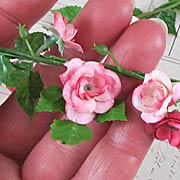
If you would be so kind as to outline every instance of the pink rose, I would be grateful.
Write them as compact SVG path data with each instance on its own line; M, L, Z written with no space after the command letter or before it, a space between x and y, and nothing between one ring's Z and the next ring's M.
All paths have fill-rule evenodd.
M171 145L176 147L180 148L180 112L169 112L167 115L167 117L164 117L162 120L157 123L151 124L147 124L145 125L146 129L149 134L155 133L155 137L160 140L165 140L167 139Z
M85 62L77 58L75 58L63 64L67 67L66 72L59 76L61 81L63 85L63 96L66 102L65 108L67 117L70 120L76 122L80 124L86 124L93 120L97 112L98 114L104 113L110 109L114 105L114 100L120 92L121 88L121 83L119 77L113 72L104 68L104 67L101 63L90 61L92 62Z
M143 84L139 86L134 90L132 98L132 102L135 108L142 112L141 114L141 118L147 123L154 123L159 121L165 116L167 112L167 108L172 99L172 93L173 89L171 81L169 77L164 73L160 71L156 70L155 70L150 73L146 74L145 77Z
M73 38L74 38L78 30L75 28L73 24L66 24L68 23L68 19L66 18L63 19L63 18L60 13L56 12L54 14L54 23L53 25L55 29L58 33L64 43L64 46L67 48L69 48L79 52L83 53L83 49L82 48L79 44L75 43Z

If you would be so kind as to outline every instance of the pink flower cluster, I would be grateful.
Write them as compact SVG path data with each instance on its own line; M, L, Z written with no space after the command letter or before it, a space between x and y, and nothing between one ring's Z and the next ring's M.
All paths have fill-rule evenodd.
M179 146L179 143L174 143L174 141L180 141L180 138L176 139L176 131L178 131L180 127L180 119L178 120L180 117L179 112L173 112L169 113L168 108L176 103L180 97L180 83L172 83L169 77L164 73L160 71L156 70L155 70L150 73L145 74L145 76L143 84L139 86L134 90L132 98L132 102L135 108L141 112L141 117L145 122L149 124L148 126L155 131L155 134L157 138L161 140L168 139L172 145ZM176 119L175 115L178 115Z
M61 81L63 85L63 97L66 102L65 109L67 118L72 121L76 122L80 124L87 124L92 121L97 113L101 114L107 112L114 104L114 100L120 92L121 88L121 83L119 77L115 73L110 70L104 68L104 66L100 63L91 61L89 62L85 62L78 58L75 58L63 64L67 67L66 72L59 76Z
M57 12L55 12L54 15L54 23L53 25L55 29L64 43L65 48L68 48L76 51L79 52L83 53L83 50L81 46L77 43L76 44L74 38L78 31L74 26L73 24L68 24L68 18L64 18L64 20L61 14Z

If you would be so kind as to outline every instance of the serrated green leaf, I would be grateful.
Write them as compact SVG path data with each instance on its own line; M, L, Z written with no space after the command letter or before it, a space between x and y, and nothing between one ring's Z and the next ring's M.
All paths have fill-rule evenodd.
M62 99L62 89L60 87L53 85L51 86L50 86L43 90L41 94L42 94L43 97L52 102L54 102L60 99L61 97Z
M35 111L35 107L37 103L37 100L40 96L40 92L41 92L43 88L43 84L41 80L40 76L38 72L33 72L29 71L28 73L24 72L24 75L26 76L20 76L19 79L20 80L18 86L16 83L16 97L17 101L25 112L26 112L31 119Z
M39 32L34 32L34 33L26 35L26 38L29 42L31 47L34 52L37 52L42 45L44 45L45 41L45 36L47 39L47 35L43 34L45 33ZM27 53L30 54L29 50L23 38L19 37L20 38L15 39L15 49L21 52Z
M143 13L139 8L134 8L133 13L134 16L137 16Z
M54 121L51 125L51 130L50 130L52 138L55 140L60 140L62 144L74 145L79 144L84 141L91 140L92 136L92 131L85 125L80 125L71 121L67 120L54 120Z
M65 108L65 103L63 99L62 98L57 101L53 102L52 102L48 100L42 96L40 96L40 99L38 105L36 107L36 111L39 112L60 112L64 114L65 113L64 106Z
M98 45L94 44L92 49L96 51L98 53L102 55L108 55L109 54L109 50L107 46L103 45Z
M65 111L64 106L65 108L65 102L63 98L62 97L62 91L59 87L55 86L51 86L41 92L40 98L37 106L36 107L36 111L41 112L59 112L64 113Z
M12 72L12 65L9 59L4 56L1 54L0 55L0 84L1 86L2 82L5 82L9 77Z
M98 114L96 117L96 121L100 123L108 121L127 121L126 113L125 104L123 101L121 104L117 104L112 107L114 108L112 108L107 112L103 114Z
M78 6L66 6L66 7L54 10L52 10L53 14L55 12L60 12L63 17L68 17L68 23L71 23L73 20L75 18L82 8Z

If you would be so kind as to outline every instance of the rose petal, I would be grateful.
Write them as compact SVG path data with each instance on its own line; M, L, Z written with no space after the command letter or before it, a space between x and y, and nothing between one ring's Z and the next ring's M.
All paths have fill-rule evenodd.
M66 72L62 73L64 74L59 75L60 81L61 79L62 84L65 84L66 82L66 81L70 80L73 73L80 67L84 64L84 60L83 62L82 60L78 58L74 58L69 61L64 63L64 66L68 67L67 68Z
M164 140L168 139L168 138L170 134L170 130L164 126L162 128L161 126L158 130L157 128L156 134L156 138L163 141Z
M163 119L165 115L165 114L161 116L154 116L154 113L146 113L142 112L141 114L141 118L147 123L155 123Z
M154 115L157 116L162 116L167 113L167 108L172 98L172 97L171 93L164 101L161 107L158 111L154 112Z
M145 74L145 76L143 84L148 83L152 78L152 80L156 80L160 82L165 85L167 89L171 92L172 92L172 84L170 79L164 72L157 70L155 70L150 73Z
M81 53L85 52L83 50L83 49L80 44L76 43L73 41L66 41L68 40L64 41L65 48L72 50L70 51L75 51Z
M72 104L71 96L72 90L72 88L69 82L65 83L65 84L63 88L62 97L63 95L64 100L70 104Z
M175 103L179 98L180 100L180 83L174 83L173 86L173 99Z
M107 83L111 84L110 85L109 89L108 87L110 93L112 94L112 98L116 98L119 94L121 90L121 83L120 79L117 74L110 70L106 69L105 72L106 75L111 77L114 81L113 83L112 81Z
M73 24L67 24L62 38L64 41L69 41L73 39L76 34L78 30L75 28Z
M65 24L63 20L63 18L60 13L56 12L54 14L54 24L53 25L56 30L59 34L62 39L62 37L63 36L65 29Z
M142 99L141 94L143 90L147 85L148 87L148 84L143 84L145 85L140 85L136 88L135 89L133 92L132 99L132 103L135 108L140 111L146 113L150 113L154 111L155 111L156 108L154 106L152 107L148 106L144 106L143 101L142 103L143 97Z
M96 103L94 99L82 99L78 97L75 90L73 90L72 94L71 99L73 103L73 105L76 109L78 111L84 113L91 113L95 111L96 107Z
M82 113L81 111L81 113L76 110L73 106L67 103L66 104L65 108L66 110L66 115L68 119L79 124L87 124L92 121L95 117L96 114L94 113Z
M95 112L101 114L107 112L114 104L114 100L109 100L111 101L100 102L96 102L96 107Z
M173 130L172 130L169 138L169 142L172 146L176 146L175 147L179 145L180 141L180 129L179 131Z

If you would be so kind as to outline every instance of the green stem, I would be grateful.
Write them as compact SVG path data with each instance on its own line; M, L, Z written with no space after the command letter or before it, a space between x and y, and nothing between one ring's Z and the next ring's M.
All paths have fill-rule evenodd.
M32 48L31 47L30 43L29 43L28 39L24 39L24 40L29 51L33 58L34 57L35 59L36 56Z
M116 67L106 64L104 64L104 67L113 71L119 74L124 75L131 77L133 77L140 80L144 80L144 75L141 73L136 72L127 70L128 69L123 69L121 66L121 71L119 71Z
M173 4L163 8L156 9L152 11L144 13L141 14L137 16L139 19L142 19L148 16L152 16L152 15L166 11L174 8L180 5L180 1L179 1L175 3L173 1Z
M34 56L21 52L17 51L13 49L4 48L0 47L0 52L10 58L16 58L20 60L25 60L30 61L36 63L41 63L51 65L55 65L59 66L63 64L63 63L68 61L67 59L63 58L52 57L42 56Z
M111 52L110 50L108 53L109 57L110 56L116 67L119 72L122 72L122 68L119 64L115 57Z

